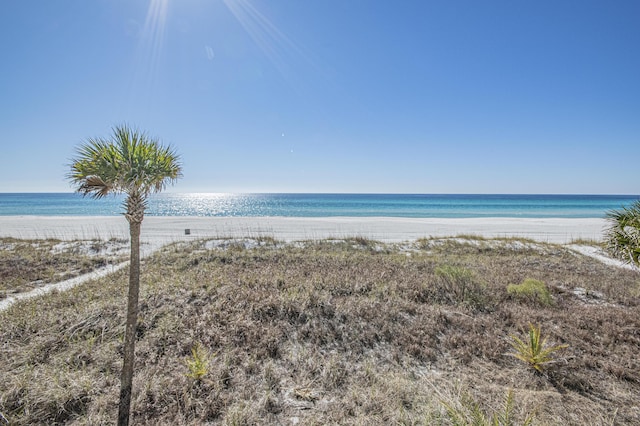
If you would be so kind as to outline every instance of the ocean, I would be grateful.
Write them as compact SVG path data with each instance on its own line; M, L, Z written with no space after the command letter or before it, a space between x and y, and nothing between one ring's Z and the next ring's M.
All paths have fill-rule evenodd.
M506 195L420 194L248 194L184 193L162 193L151 196L146 214L154 216L239 216L332 217L339 216L372 217L445 218L511 217L518 218L603 218L607 211L627 206L640 199L639 195ZM112 196L96 200L73 193L0 193L0 216L14 215L87 216L109 216L122 214L123 196Z

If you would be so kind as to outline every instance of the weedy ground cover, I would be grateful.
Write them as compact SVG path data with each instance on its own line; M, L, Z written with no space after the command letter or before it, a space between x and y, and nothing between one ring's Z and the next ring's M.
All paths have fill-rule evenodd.
M107 241L98 240L64 241L54 239L32 240L22 240L11 238L0 238L0 298L4 298L9 294L29 291L41 285L63 281L84 274L111 263L117 263L126 260L128 252L128 242L116 239Z
M533 424L638 424L640 420L640 277L636 272L603 264L559 246L514 240L486 240L467 237L391 245L356 239L283 244L270 239L257 241L173 243L145 260L143 265L132 420L135 424L344 424L348 425L393 424L416 425L453 424L452 408L463 414L473 410L487 420L508 416L517 425L535 414ZM4 365L0 385L0 412L13 424L112 424L117 412L127 271L122 271L64 292L18 303L0 315L0 365ZM541 325L545 338L554 345L569 345L541 374L512 356L511 335L519 335L530 324ZM532 298L512 297L506 287L529 278L544 282L554 303L542 304ZM579 287L596 296L591 299L579 298L573 291Z

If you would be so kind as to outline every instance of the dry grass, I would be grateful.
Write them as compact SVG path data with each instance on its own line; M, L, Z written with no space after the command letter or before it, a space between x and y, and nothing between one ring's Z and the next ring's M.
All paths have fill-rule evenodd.
M10 294L24 292L46 284L63 281L92 271L107 264L121 262L127 259L128 251L128 241L112 240L107 241L95 240L64 242L56 239L36 240L22 240L11 238L0 238L0 299Z
M513 417L519 422L535 411L537 424L638 424L640 420L640 276L632 271L610 267L557 246L514 240L488 240L468 238L423 240L397 248L361 238L284 245L273 241L176 243L144 261L132 420L136 424L209 424L242 425L262 424L349 425L392 424L411 425L452 424L446 406L463 409L470 400L489 418L503 409L505 396L513 391ZM20 303L0 314L0 365L4 366L0 387L0 412L13 424L111 424L116 416L124 323L126 271L67 291ZM568 344L560 359L541 375L511 356L508 336L518 333L530 323L541 325L550 344ZM549 306L508 295L506 286L531 278L545 282L555 302ZM193 380L189 366L195 346L207 353L206 373ZM465 272L464 294L449 275L436 272L446 265ZM579 286L589 297L573 292Z

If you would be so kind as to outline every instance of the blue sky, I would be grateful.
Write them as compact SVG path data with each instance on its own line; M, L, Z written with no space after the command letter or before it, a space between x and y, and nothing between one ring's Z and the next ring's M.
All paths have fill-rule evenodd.
M183 158L184 177L170 190L180 192L348 192L409 193L639 193L640 123L640 1L408 0L56 0L5 0L0 3L0 138L0 192L66 192L72 190L65 177L75 146L90 137L109 136L113 125L129 123L174 146Z

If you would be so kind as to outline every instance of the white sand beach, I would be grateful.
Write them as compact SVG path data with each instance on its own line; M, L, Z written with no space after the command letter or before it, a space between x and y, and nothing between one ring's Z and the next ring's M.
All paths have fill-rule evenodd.
M155 247L178 240L218 237L231 237L235 238L269 236L283 241L310 240L329 238L362 237L387 242L407 241L425 237L444 237L464 234L481 236L489 238L500 237L514 237L531 239L542 242L565 244L577 239L601 240L606 221L602 219L524 218L466 218L462 219L436 218L352 217L301 218L297 217L169 217L147 216L144 220L142 230L142 240ZM123 216L76 216L0 216L0 237L11 237L27 239L42 238L56 238L61 240L128 238L128 225ZM191 231L187 236L185 229Z

